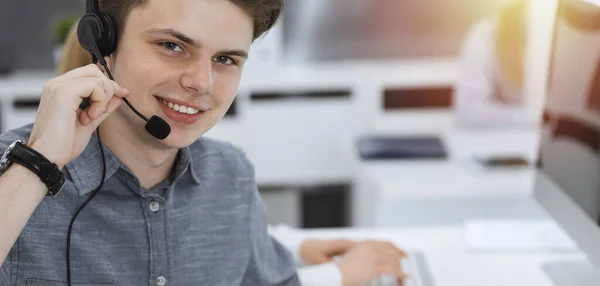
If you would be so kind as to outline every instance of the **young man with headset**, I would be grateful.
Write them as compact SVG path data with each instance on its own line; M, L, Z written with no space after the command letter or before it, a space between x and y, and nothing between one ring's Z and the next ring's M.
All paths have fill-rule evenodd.
M0 278L1 285L213 285L299 285L292 259L283 247L268 236L265 208L255 188L252 168L244 154L227 144L198 138L221 119L234 98L245 59L252 41L275 23L282 9L282 0L253 1L235 0L108 0L99 2L90 0L78 29L81 45L90 51L115 81L110 80L97 65L88 65L50 80L44 87L34 125L7 132L0 137L0 148L12 164L4 164L0 184L0 259L3 263ZM141 115L157 116L145 122L121 102L127 97ZM91 106L81 110L82 98L90 98Z
M0 285L99 285L274 285L299 285L291 255L268 235L265 207L256 190L253 168L241 151L225 143L200 137L221 119L233 101L250 44L273 26L282 10L282 0L113 0L96 1L88 0L87 13L78 25L79 42L99 63L72 70L49 81L44 87L35 123L0 135L0 256ZM370 276L384 274L403 275L398 266L399 250L383 243L365 243L352 252L355 258L349 269L360 267L360 257L364 257L371 271L356 279L366 280ZM359 281L343 279L348 284Z

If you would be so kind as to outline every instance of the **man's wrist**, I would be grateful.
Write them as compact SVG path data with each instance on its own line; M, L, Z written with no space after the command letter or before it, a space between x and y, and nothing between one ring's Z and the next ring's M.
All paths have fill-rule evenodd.
M56 196L60 191L64 185L65 181L64 175L61 171L59 166L51 161L41 153L38 150L44 152L40 149L37 150L31 147L27 145L21 140L16 140L6 150L0 160L0 172L5 172L8 166L19 165L27 169L40 180L47 188L47 194L51 196ZM31 144L33 147L38 146L35 144Z
M6 170L3 175L3 177L12 177L15 182L26 182L29 184L33 184L34 187L31 189L40 190L33 193L40 195L40 201L47 193L47 188L45 184L41 181L37 175L27 168L19 164L11 164Z
M45 150L45 149L42 144L37 144L34 142L32 142L31 141L27 143L27 146L32 149L39 153L52 163L56 164L61 172L64 166L64 165L60 163L57 159L51 155L57 152L50 150Z

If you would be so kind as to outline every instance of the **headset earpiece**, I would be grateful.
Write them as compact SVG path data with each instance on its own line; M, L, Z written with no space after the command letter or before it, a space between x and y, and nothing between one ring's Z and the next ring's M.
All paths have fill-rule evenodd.
M98 36L101 31L100 22L97 16L93 14L86 14L79 22L77 30L78 39L80 44L83 48L91 53L93 52L94 46L97 46L98 40Z
M117 44L117 38L116 27L115 23L110 15L104 13L100 13L100 18L103 24L103 30L101 43L99 45L101 52L105 57L115 52Z
M98 12L100 13L88 13L79 21L77 33L80 44L83 48L91 53L98 58L110 55L115 51L116 47L117 37L114 22L110 16L104 13ZM96 46L99 50L95 50Z

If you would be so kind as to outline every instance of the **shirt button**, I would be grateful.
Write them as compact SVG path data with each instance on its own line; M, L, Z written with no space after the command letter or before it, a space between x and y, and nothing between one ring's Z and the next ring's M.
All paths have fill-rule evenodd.
M149 205L150 210L153 212L157 212L160 208L160 204L158 202L154 201L152 201Z
M164 286L166 283L166 278L162 276L158 276L156 280L156 284L160 286Z

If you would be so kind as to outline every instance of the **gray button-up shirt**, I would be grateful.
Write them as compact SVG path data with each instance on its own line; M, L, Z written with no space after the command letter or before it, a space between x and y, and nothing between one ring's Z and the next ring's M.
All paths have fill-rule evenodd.
M71 274L73 285L299 285L292 257L282 246L268 235L266 210L255 185L253 168L243 153L226 143L201 138L190 146L180 150L170 177L149 190L145 190L131 170L105 146L106 164L106 177L104 185L97 195L79 215L74 225L71 238ZM66 241L69 222L77 209L100 183L102 170L100 150L94 134L83 154L62 168L67 180L61 193L56 197L46 197L34 212L2 266L0 273L0 285L66 285ZM30 125L0 135L0 149L1 153L13 140L21 139L27 142L31 129Z

